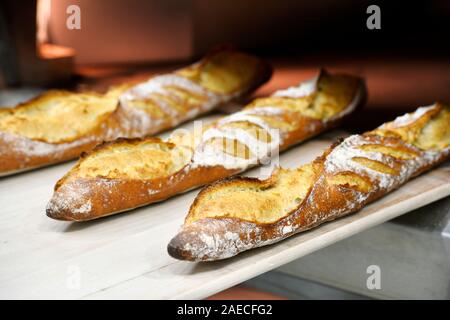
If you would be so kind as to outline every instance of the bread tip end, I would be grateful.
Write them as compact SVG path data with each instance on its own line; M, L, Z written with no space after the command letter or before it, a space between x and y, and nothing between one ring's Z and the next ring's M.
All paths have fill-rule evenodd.
M178 235L173 238L172 239L167 246L167 251L170 256L178 260L193 261L190 257L191 256L188 251L184 249L179 240L179 239Z
M46 212L46 216L52 219L62 221L72 221L73 219L68 218L67 214L66 213L61 211L57 206L55 206L52 200L53 200L52 198L47 205L45 212Z

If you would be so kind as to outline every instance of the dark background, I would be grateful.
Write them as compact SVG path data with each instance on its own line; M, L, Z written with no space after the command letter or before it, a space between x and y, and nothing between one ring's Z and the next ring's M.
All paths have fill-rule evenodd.
M293 85L315 74L322 66L333 72L347 72L365 77L369 90L369 99L364 114L357 115L346 128L360 131L406 111L438 101L450 102L450 0L412 1L318 0L314 1L292 0L248 0L244 1L206 0L64 0L52 1L48 34L50 43L73 48L76 55L59 59L43 59L36 50L36 0L5 0L0 3L0 59L1 63L0 88L6 89L26 87L61 87L79 90L102 90L113 84L170 70L187 64L204 55L210 48L223 43L231 43L238 48L263 56L275 66L273 79L255 94L266 95L278 89ZM70 4L78 4L81 9L82 30L69 30L65 27L66 7ZM366 29L367 6L377 4L381 10L381 30Z

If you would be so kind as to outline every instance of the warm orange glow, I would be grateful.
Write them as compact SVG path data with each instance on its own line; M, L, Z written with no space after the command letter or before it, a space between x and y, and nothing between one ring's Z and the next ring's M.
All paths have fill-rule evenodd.
M41 43L38 48L39 56L44 59L51 59L67 57L74 56L75 52L72 48L67 47L48 43Z
M48 27L50 19L51 13L51 0L37 0L37 32L36 36L37 40L37 45L49 42L49 36Z
M51 16L51 12L52 0L37 0L37 15L36 19L37 27L36 40L37 52L40 58L45 59L54 59L70 57L74 57L75 51L71 48L67 47L50 43L51 41L49 34L49 25Z

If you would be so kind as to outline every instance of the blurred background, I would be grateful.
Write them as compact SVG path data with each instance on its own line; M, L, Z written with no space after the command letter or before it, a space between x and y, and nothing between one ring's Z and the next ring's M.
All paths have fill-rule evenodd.
M263 57L272 63L275 71L272 80L255 92L256 96L267 95L278 89L293 85L312 76L321 68L360 75L366 78L369 94L366 108L346 123L343 129L355 132L367 130L400 114L437 101L450 102L450 0L390 1L342 0L214 0L3 0L0 4L0 106L13 106L49 88L55 87L76 90L104 90L110 85L174 69L198 59L214 46L226 43ZM417 213L412 213L325 249L247 283L258 290L250 290L242 287L231 289L212 298L272 298L276 297L305 298L399 298L450 298L448 261L450 254L449 235L443 236L442 230L449 227L450 201L445 199L433 207L427 206ZM369 293L358 285L363 284L361 270L374 257L390 270L400 270L383 287L383 291ZM381 30L369 30L366 25L368 6L374 4L381 8ZM74 4L79 8L80 29L73 27Z
M268 94L279 88L295 84L314 74L320 67L366 76L370 92L368 108L380 110L383 118L439 100L450 101L450 49L449 38L450 0L413 1L320 0L316 1L282 0L209 1L205 0L57 0L3 0L0 5L0 61L1 65L0 88L43 87L63 87L81 90L92 89L101 91L111 84L176 68L196 59L218 44L230 43L241 49L263 56L275 65L274 78L256 94ZM377 4L381 10L381 30L369 30L366 26L367 6ZM80 29L67 28L71 5L77 5L80 10ZM5 105L5 92L0 103Z

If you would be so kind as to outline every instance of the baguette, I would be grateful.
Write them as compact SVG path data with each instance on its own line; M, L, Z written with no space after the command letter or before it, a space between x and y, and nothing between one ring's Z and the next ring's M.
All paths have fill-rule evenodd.
M320 72L318 76L298 86L277 92L270 97L257 99L252 102L241 111L223 118L200 130L172 135L167 141L156 138L132 139L123 139L97 147L92 153L83 156L80 160L55 186L54 194L47 207L47 215L53 219L78 221L89 220L128 210L168 198L174 195L237 173L264 162L278 150L282 150L335 126L364 102L365 88L362 79L344 75L331 75L326 72Z
M14 108L0 109L0 176L27 170L71 159L79 156L82 152L90 150L99 143L122 137L138 137L154 134L173 127L234 99L244 96L258 87L270 78L271 68L264 62L258 58L229 49L213 51L199 62L171 73L157 76L135 84L129 83L113 87L105 94L90 92L80 93L52 90Z
M208 261L228 258L250 249L275 243L295 234L315 227L323 223L357 211L367 204L379 198L400 186L410 179L448 159L450 154L450 107L437 103L431 106L419 108L413 113L407 114L372 131L359 135L353 135L327 149L324 154L312 162L294 169L276 169L267 180L243 177L236 177L223 180L206 187L200 192L191 207L180 232L168 244L168 253L174 258L192 261Z

